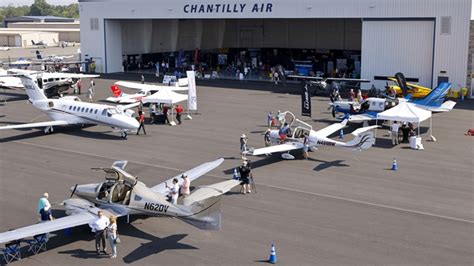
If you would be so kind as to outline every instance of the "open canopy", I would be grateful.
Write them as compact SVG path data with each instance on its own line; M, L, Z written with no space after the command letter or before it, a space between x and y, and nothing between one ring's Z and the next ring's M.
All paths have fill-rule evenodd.
M397 121L401 121L415 123L419 123L428 119L431 117L431 111L425 110L407 102L401 102L396 106L385 111L377 114L377 119L386 120Z
M167 90L159 90L159 91L149 96L143 98L142 101L144 103L156 103L173 104L184 101L188 99L188 95L180 94L173 91Z

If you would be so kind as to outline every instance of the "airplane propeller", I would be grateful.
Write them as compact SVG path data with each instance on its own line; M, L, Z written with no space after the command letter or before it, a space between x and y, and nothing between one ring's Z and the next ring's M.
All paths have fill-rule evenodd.
M78 184L77 183L74 187L74 189L73 189L71 194L70 197L71 199L74 194L77 188Z

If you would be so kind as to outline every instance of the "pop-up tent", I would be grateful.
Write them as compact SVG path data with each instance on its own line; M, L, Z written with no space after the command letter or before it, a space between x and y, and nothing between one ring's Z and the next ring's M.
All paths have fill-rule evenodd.
M145 103L157 103L170 104L170 105L185 101L188 99L188 95L186 95L180 94L170 90L159 90L159 91L149 96L142 98L142 102ZM173 118L173 108L171 108L171 114L172 120L169 125L176 125Z
M180 94L170 90L159 90L159 91L149 96L143 98L142 101L144 103L158 103L169 104L173 104L184 101L188 99L188 95Z
M383 112L377 114L377 124L379 120L385 120L406 122L417 123L418 125L418 135L420 135L420 129L419 124L424 121L430 118L430 135L432 136L432 119L431 111L426 110L418 107L408 102L400 102L398 105Z

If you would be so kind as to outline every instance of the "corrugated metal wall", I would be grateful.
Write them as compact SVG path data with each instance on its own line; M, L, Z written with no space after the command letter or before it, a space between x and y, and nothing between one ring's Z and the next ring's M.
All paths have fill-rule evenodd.
M412 21L393 20L391 21L368 20L362 22L362 41L361 76L366 79L373 80L375 76L392 76L398 72L404 73L406 77L418 78L420 80L419 84L429 87L432 86L434 34L435 26L434 21L420 21L416 20ZM365 84L365 87L369 87L373 84L379 88L383 88L385 81L374 81L369 84Z

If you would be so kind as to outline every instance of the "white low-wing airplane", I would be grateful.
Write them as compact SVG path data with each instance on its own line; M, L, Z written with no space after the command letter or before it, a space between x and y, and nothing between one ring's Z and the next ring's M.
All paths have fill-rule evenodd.
M221 225L221 203L222 195L240 183L236 180L229 180L206 186L200 187L183 200L183 204L173 204L167 201L166 195L168 191L165 186L166 182L170 184L173 178L150 188L133 176L124 170L128 161L117 161L109 168L94 168L105 172L105 181L100 183L77 185L71 188L72 193L70 198L63 201L67 216L50 221L36 224L5 232L0 234L0 243L8 242L63 229L91 223L97 218L97 211L102 211L107 217L114 216L119 217L133 215L142 215L158 217L176 217L198 228L206 230L219 230ZM221 158L214 161L205 163L186 172L190 181L194 180L218 167L225 160ZM182 182L181 175L174 177ZM73 194L78 197L72 198Z
M139 102L145 97L150 96L157 92L161 90L180 91L184 91L189 90L187 86L180 87L178 86L163 86L159 85L143 84L131 82L123 81L119 81L111 86L111 90L114 96L106 98L106 102L107 101L118 103L132 103ZM126 87L132 89L139 90L139 92L134 94L127 94L122 91L119 87L120 86Z
M48 99L45 95L42 89L40 89L35 81L29 76L20 75L20 78L29 97L29 101L37 108L48 115L53 121L4 126L0 127L0 130L42 127L45 127L45 133L53 132L53 126L66 125L90 124L110 126L121 131L123 139L127 137L126 131L138 129L139 125L138 121L132 117L133 111L127 109L136 107L139 103L122 106L112 106L100 104L83 102L76 96L68 96L57 99Z
M270 130L266 132L265 137L266 148L250 149L247 154L256 156L258 155L275 153L280 152L288 152L286 153L282 153L282 159L294 159L294 156L288 153L293 150L302 150L304 147L304 137L307 136L308 140L308 145L311 150L320 146L327 146L342 147L357 150L364 150L369 148L376 142L373 134L370 130L375 128L378 126L372 126L360 128L352 132L354 138L348 142L341 142L328 138L328 136L340 130L346 126L348 120L345 120L340 123L333 124L327 127L317 131L313 130L312 126L296 118L290 111L279 114L285 117L289 114L291 122L289 123L290 131L290 136L288 137L282 142L279 132L279 130Z

